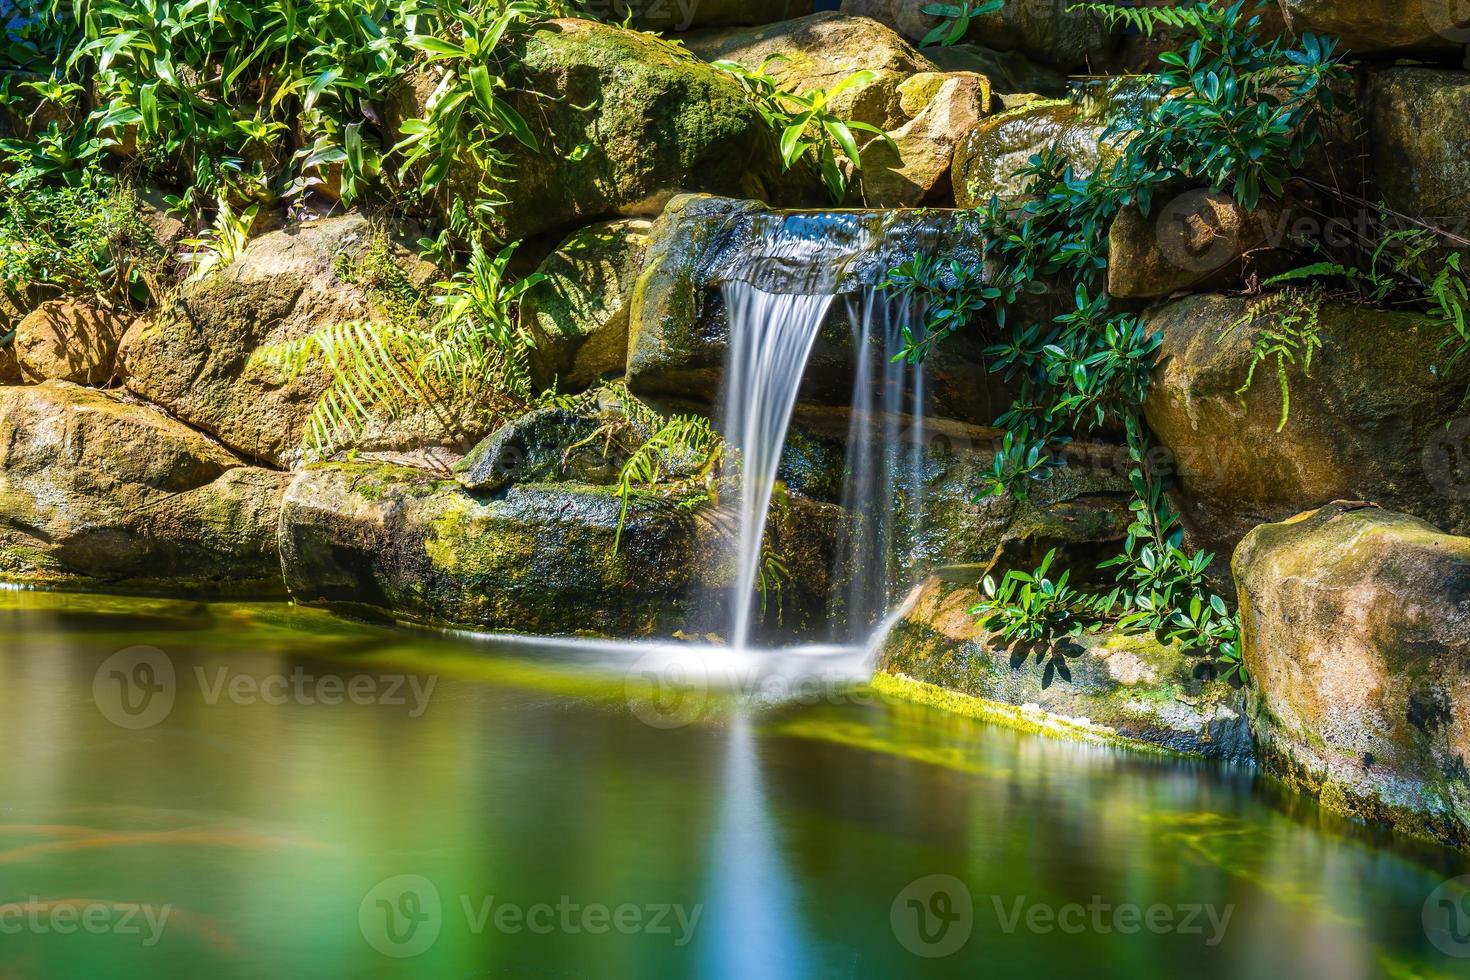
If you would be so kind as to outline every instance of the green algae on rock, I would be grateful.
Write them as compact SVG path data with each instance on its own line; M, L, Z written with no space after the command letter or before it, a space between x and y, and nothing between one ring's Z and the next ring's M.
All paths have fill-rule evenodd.
M1075 102L1065 99L1034 99L983 120L961 139L954 152L951 179L956 205L961 208L984 207L994 195L1004 201L1019 198L1023 189L1018 173L1026 167L1031 156L1053 146L1065 155L1078 176L1086 176L1110 159L1111 149L1101 142L1107 119L1090 117Z
M1044 655L1065 654L1070 676L1046 683L1033 649L1006 646L967 610L981 599L976 586L933 576L919 587L907 612L894 626L884 644L878 669L998 705L996 720L1005 722L1018 708L1033 705L1044 712L1127 739L1181 752L1234 762L1249 762L1253 757L1241 692L1222 681L1200 679L1194 672L1195 660L1180 650L1151 638L1098 633L1058 642L1070 648L1044 651Z
M1463 849L1470 849L1470 730L1464 722L1470 710L1470 538L1446 535L1424 520L1363 503L1339 501L1287 521L1259 526L1242 541L1232 561L1240 600L1243 657L1253 679L1248 707L1265 766L1295 789L1316 796L1329 809Z

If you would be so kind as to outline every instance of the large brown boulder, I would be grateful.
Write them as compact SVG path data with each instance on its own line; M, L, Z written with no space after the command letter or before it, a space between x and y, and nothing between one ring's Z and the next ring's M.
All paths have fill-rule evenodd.
M1426 68L1390 68L1370 74L1364 103L1367 153L1372 180L1387 206L1412 217L1423 217L1463 235L1470 210L1470 73Z
M666 200L680 191L704 191L772 201L789 195L798 203L817 190L809 175L784 173L775 136L734 78L656 36L583 19L551 20L508 46L508 99L529 122L538 144L536 151L507 138L500 147L507 161L496 165L496 174L512 181L499 186L506 198L490 215L490 232L504 242L559 231L607 218L656 214ZM389 125L422 114L438 78L430 72L409 80L389 103ZM488 175L467 164L454 168L437 200L444 207L482 196L480 185Z
M945 203L952 197L950 183L953 156L958 141L989 113L991 101L990 82L982 75L969 72L923 73L911 76L898 87L901 108L912 113L908 121L888 134L890 139L872 139L861 149L861 190L864 203L870 207L914 207L926 202Z
M1339 501L1307 514L1257 528L1243 540L1232 561L1240 600L1243 657L1253 679L1249 709L1265 767L1294 787L1317 796L1327 808L1460 848L1470 848L1470 725L1470 538L1447 535L1421 519L1364 504Z
M1035 706L1048 714L1110 731L1121 737L1182 752L1235 762L1250 762L1253 754L1241 693L1224 682L1196 677L1196 659L1149 636L1087 635L1065 642L1066 679L1037 664L1036 649L1014 646L986 629L979 617L967 611L983 598L971 578L960 581L933 576L924 582L884 642L878 669L1009 707ZM1045 650L1041 659L1050 660L1053 651Z
M624 14L631 14L631 23L642 30L683 32L692 29L744 25L762 25L810 14L813 0L612 0L610 7L615 16L603 18L614 22L621 21Z
M1177 470L1177 495L1191 540L1223 558L1252 527L1340 499L1367 499L1435 521L1448 529L1470 531L1470 473L1457 469L1466 426L1445 427L1456 416L1468 382L1464 369L1446 377L1430 370L1444 329L1426 316L1327 302L1320 307L1321 347L1313 359L1310 377L1303 376L1300 365L1287 368L1291 412L1280 432L1281 398L1274 358L1261 364L1247 393L1237 395L1250 370L1252 346L1271 319L1240 324L1222 340L1221 335L1244 314L1251 300L1204 294L1173 302L1151 313L1147 325L1163 334L1161 354L1145 405L1148 424L1171 453Z
M685 39L691 51L708 61L733 61L754 72L774 54L782 57L768 66L765 73L783 89L802 95L815 89L829 90L857 71L875 71L876 77L865 85L848 89L829 104L840 117L864 122L886 130L899 126L908 118L899 105L898 86L916 73L937 71L933 63L890 28L871 19L826 11L757 29L698 32Z
M105 383L113 377L118 344L128 325L127 320L90 302L73 299L59 299L44 302L17 323L13 345L16 362L26 381L37 382L54 379L92 385Z
M1062 0L1007 0L1002 9L973 18L964 38L1000 50L1018 50L1038 60L1065 70L1079 69L1107 54L1113 46L1113 35L1099 15ZM894 27L904 36L916 42L922 41L941 19L924 11L933 4L928 0L842 0L841 9L844 13L871 17Z
M353 214L268 233L251 241L235 261L200 280L185 283L175 298L150 318L140 320L125 334L120 353L127 388L191 425L212 434L241 455L277 466L289 466L301 458L304 422L328 383L324 372L312 372L290 381L270 368L246 365L252 353L262 346L297 339L331 324L387 317L387 312L361 287L343 279L338 272L368 251L375 234L366 218ZM433 270L417 271L427 281Z
M1291 216L1287 210L1271 202L1262 202L1254 211L1245 209L1228 194L1194 188L1165 199L1155 200L1147 217L1134 204L1122 208L1109 228L1107 292L1118 299L1152 299L1240 280L1246 254L1259 263L1270 249L1284 244L1289 236Z
M559 391L581 391L603 376L621 374L627 358L630 300L648 247L650 223L639 219L626 219L592 225L570 235L536 270L546 278L522 295L519 313L522 327L535 343L529 353L533 382L543 389L555 382Z
M217 443L149 406L128 402L120 395L50 380L38 386L0 388L0 576L29 583L103 585L150 590L280 594L282 590L276 540L276 520L288 475L247 466Z
M1374 54L1388 52L1447 52L1464 46L1470 39L1470 13L1452 0L1422 0L1416 3L1402 3L1395 0L1280 0L1287 24L1294 33L1311 32L1338 38L1343 49L1354 54Z

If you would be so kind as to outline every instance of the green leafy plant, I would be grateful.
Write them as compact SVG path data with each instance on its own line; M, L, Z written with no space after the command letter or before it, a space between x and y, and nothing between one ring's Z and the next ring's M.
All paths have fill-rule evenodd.
M771 65L787 59L777 53L766 58L757 70L752 71L733 61L715 61L714 66L735 77L741 84L769 126L779 134L779 146L785 168L789 169L808 158L814 161L833 200L839 204L846 198L848 177L839 161L839 154L856 170L861 168L860 149L853 131L865 132L887 140L887 134L871 124L843 119L832 111L831 102L848 90L868 84L876 77L876 72L869 70L855 72L845 77L830 89L814 89L798 94L784 90L767 73Z
M666 491L683 491L706 482L723 457L724 444L707 419L692 415L675 415L665 418L649 412L643 421L652 428L651 433L626 460L619 473L616 488L620 503L619 519L612 550L618 551L632 499L636 493L661 487Z
M1004 0L986 0L980 3L972 3L968 0L961 0L960 4L933 3L923 6L920 12L940 19L939 23L928 32L920 42L921 47L953 45L962 40L968 32L971 22L974 18L1001 10L1004 6Z
M1281 398L1281 413L1276 432L1285 429L1290 411L1290 387L1288 367L1300 364L1303 375L1310 378L1313 353L1321 348L1320 313L1323 299L1320 290L1285 289L1264 296L1249 303L1241 316L1227 326L1219 338L1222 342L1243 324L1262 324L1252 340L1248 373L1236 393L1242 396L1251 388L1258 366L1269 360L1274 361ZM1273 280L1268 280L1266 285L1274 285Z

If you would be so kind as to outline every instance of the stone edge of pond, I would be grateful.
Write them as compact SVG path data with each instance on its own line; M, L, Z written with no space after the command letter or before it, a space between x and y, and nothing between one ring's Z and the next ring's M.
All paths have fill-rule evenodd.
M870 687L879 694L933 707L953 714L1039 736L1125 749L1130 751L1172 758L1191 759L1205 758L1195 753L1187 753L1166 746L1129 737L1108 726L1096 724L1087 719L1069 717L1049 712L1035 705L1015 706L951 690L895 672L879 670L871 679Z

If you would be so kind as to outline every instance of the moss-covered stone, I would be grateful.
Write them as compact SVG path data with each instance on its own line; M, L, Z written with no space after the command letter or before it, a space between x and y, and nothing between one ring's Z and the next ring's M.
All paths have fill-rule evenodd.
M531 124L538 150L506 138L502 149L507 161L494 176L514 180L500 186L508 198L491 214L490 231L500 240L511 241L613 217L656 214L669 197L681 191L705 191L759 199L805 201L817 191L809 175L783 173L775 136L735 80L658 36L585 20L559 18L510 43L507 98ZM435 82L429 74L405 84L389 107L390 124L422 113ZM447 190L436 198L445 207L477 196L486 174L465 166L451 173Z
M956 144L991 108L990 80L973 72L944 73L924 73L912 76L899 87L901 109L911 118L889 133L889 139L872 139L862 148L860 177L863 200L868 207L913 207L926 202L947 203L951 198L951 168Z
M1020 197L1023 185L1015 175L1025 167L1030 157L1053 145L1066 154L1076 173L1086 176L1109 158L1109 147L1100 142L1107 120L1089 116L1072 101L1060 99L1033 100L985 119L963 136L953 155L952 183L956 205L962 208L982 207L995 195L1004 200Z
M825 11L756 29L698 32L685 39L691 50L708 61L731 60L754 72L775 54L782 58L767 65L765 73L784 89L802 94L818 89L829 90L856 71L872 71L876 75L869 83L846 90L829 104L841 118L864 122L886 130L901 125L907 117L900 107L899 85L916 73L935 71L937 66L887 26L870 19Z
M261 346L296 339L331 324L386 317L388 312L363 289L338 277L342 263L364 253L373 242L373 230L365 217L353 214L260 235L249 243L235 261L206 278L184 284L175 297L149 318L137 320L124 337L119 354L128 390L163 407L179 419L214 436L240 454L280 467L300 460L305 421L328 382L324 372L310 372L290 381L268 368L246 366L251 354ZM399 258L424 283L432 277L433 270L401 253Z
M1436 223L1455 222L1455 231L1470 212L1470 74L1460 71L1404 67L1379 70L1370 74L1364 101L1367 133L1366 147L1372 178L1386 205L1409 216L1427 218Z
M1448 376L1430 370L1444 329L1425 316L1328 302L1320 313L1321 350L1314 356L1310 378L1289 367L1290 416L1280 433L1281 397L1273 360L1261 364L1247 393L1237 395L1249 372L1251 347L1269 322L1244 324L1221 336L1247 309L1248 299L1199 294L1164 306L1148 317L1149 328L1163 332L1163 344L1146 405L1147 421L1171 454L1178 473L1178 498L1192 541L1224 558L1251 527L1342 498L1368 499L1436 521L1453 530L1470 530L1470 474L1458 470L1457 441L1464 433L1444 427L1456 414L1470 377L1464 365Z
M546 277L520 299L521 326L535 342L529 354L533 382L544 389L555 383L559 391L581 391L605 376L621 374L626 364L631 294L648 247L648 221L629 219L596 224L572 233L536 270Z
M1099 634L1066 641L1069 680L1056 675L1049 685L1032 649L1011 648L1001 638L987 632L968 610L981 598L978 589L969 581L949 581L935 577L920 586L910 608L889 634L880 659L880 670L1004 706L993 719L1005 723L1015 709L1030 706L1088 729L1100 729L1120 737L1181 752L1240 762L1253 758L1240 692L1223 682L1197 678L1195 659L1150 637Z
M1307 31L1337 38L1342 48L1357 55L1391 52L1448 52L1463 47L1470 20L1463 8L1453 3L1430 0L1420 3L1401 3L1394 0L1281 0L1288 27L1297 34Z
M38 386L0 388L0 577L29 583L104 586L136 590L276 594L283 592L276 543L276 519L287 475L247 466L221 446L151 407L127 402L113 394L54 380Z
M1470 729L1464 722L1470 707L1470 538L1447 535L1423 520L1363 503L1338 502L1280 523L1262 525L1245 537L1232 560L1240 601L1243 655L1253 679L1249 709L1265 765L1292 787L1319 797L1326 808L1464 849L1470 849Z

